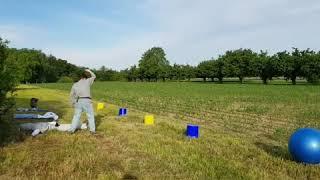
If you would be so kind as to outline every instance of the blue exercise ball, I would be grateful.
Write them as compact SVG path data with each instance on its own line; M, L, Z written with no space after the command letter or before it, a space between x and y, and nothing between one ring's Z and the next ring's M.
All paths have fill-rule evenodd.
M289 140L289 146L288 144L290 154L291 154L295 161L308 164L319 164L320 162L320 130L311 128L301 128L292 134Z

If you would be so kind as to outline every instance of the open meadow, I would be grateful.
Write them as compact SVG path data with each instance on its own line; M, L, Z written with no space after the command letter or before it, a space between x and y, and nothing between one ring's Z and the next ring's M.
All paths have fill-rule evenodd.
M194 1L150 0L128 1L104 0L68 1L63 0L47 1L8 1L1 2L0 9L0 180L22 179L45 180L137 179L230 180L290 180L320 180L320 45L320 25L316 23L320 18L320 0L302 1L281 1L277 0L257 1L222 1L216 0Z
M0 149L0 179L14 178L57 179L64 178L85 179L89 178L110 179L118 178L129 179L229 179L320 179L320 166L298 164L293 161L288 151L288 140L290 136L297 128L304 127L320 128L320 86L273 84L269 85L253 84L223 84L182 82L167 83L95 82L92 91L95 106L98 101L106 103L105 109L96 112L97 135L90 135L87 130L70 134L52 131L34 138L26 136L21 142L8 145ZM36 97L40 99L39 106L44 109L48 109L59 114L61 123L71 123L73 110L69 103L69 92L72 84L65 83L59 84L52 83L27 86L20 86L16 98L18 107L27 107L30 97ZM186 125L190 123L200 125L200 139L188 139L185 135ZM144 126L143 119L146 114L155 114L155 126ZM119 107L128 107L128 116L121 118L117 116Z

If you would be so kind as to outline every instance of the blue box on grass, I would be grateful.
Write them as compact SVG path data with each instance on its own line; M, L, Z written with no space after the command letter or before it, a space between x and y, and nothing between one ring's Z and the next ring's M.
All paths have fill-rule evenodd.
M199 138L199 126L197 125L189 124L187 125L187 129L186 133L187 137L192 138Z
M120 108L119 110L119 114L117 115L122 116L126 116L127 114L127 108Z

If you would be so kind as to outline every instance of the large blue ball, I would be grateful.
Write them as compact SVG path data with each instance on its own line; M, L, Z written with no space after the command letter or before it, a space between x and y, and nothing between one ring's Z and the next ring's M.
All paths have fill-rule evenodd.
M320 131L316 129L310 128L301 128L292 134L289 140L289 149L290 153L294 159L295 161L310 164L316 164L320 163Z

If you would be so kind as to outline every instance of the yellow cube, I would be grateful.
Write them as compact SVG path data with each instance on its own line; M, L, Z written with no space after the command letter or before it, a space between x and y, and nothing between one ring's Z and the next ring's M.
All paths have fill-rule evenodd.
M97 109L98 111L104 109L104 103L98 103L97 105Z
M154 116L152 115L146 115L144 118L144 124L147 125L153 125L154 123Z

